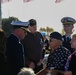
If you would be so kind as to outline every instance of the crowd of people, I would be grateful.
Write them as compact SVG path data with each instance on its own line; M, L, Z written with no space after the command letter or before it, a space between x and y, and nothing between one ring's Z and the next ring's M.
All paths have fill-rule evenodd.
M31 19L27 22L18 21L14 22L11 23L12 27L13 27L13 31L12 32L9 36L10 37L6 37L5 34L5 33L2 28L1 30L0 28L0 75L37 75L35 74L39 72L39 71L43 69L43 60L46 53L46 50L49 50L50 52L47 60L46 67L47 69L51 69L52 66L54 70L61 71L59 75L76 75L76 64L75 66L76 60L76 34L73 34L72 30L73 30L75 22L76 22L76 20L70 17L65 17L61 19L61 21L63 26L64 32L65 30L65 35L62 36L59 32L55 31L55 32L50 33L49 38L48 40L46 32L42 32L42 33L38 31L37 30L37 21L35 19Z

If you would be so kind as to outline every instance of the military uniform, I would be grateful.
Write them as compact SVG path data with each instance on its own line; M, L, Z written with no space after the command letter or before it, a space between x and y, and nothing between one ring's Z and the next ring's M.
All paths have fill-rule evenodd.
M63 37L63 46L67 48L72 54L74 50L73 49L72 47L71 49L71 42L70 44L71 39L70 37L68 41L65 34Z
M71 37L72 36L67 36L66 34L64 35L63 36L63 46L67 48L71 53L74 51L72 47L71 49L71 43L70 45ZM62 24L65 26L74 25L75 23L75 19L74 19L70 17L65 17L61 19Z
M23 46L20 41L19 37L16 37L18 36L14 33L13 33L7 38L6 49L6 57L7 61L6 68L6 75L17 75L21 68L24 67L24 51ZM21 28L21 26L23 30L25 29L23 27L27 28L26 27L26 25L28 24L20 22L19 21L17 22L10 23L12 24L14 28Z

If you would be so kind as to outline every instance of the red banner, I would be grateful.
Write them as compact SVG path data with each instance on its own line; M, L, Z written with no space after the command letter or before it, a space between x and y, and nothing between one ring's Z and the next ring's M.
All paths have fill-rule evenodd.
M2 3L6 3L10 1L13 1L11 0L1 0Z
M23 0L24 4L25 2L29 2L33 0Z
M59 3L64 0L56 0L55 3Z

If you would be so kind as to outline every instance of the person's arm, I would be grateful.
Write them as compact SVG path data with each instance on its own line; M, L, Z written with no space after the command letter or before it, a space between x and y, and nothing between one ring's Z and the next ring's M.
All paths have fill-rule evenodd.
M66 71L65 73L64 71L64 75L72 75L72 72L70 71Z
M35 65L32 61L29 65L29 69L30 68L34 69L35 67Z
M76 62L76 52L73 56L72 54L72 57L70 61L69 67L69 71L72 71L72 74L75 75L76 75L76 64L75 66Z
M76 60L76 54L75 54L73 55L72 56L72 57L70 61L69 67L68 70L70 71L66 71L65 70L64 75L76 75L76 64L75 66Z
M54 75L73 75L71 71L65 71L55 70L51 70L51 74Z
M30 61L25 53L25 66L29 66L31 62L31 59Z

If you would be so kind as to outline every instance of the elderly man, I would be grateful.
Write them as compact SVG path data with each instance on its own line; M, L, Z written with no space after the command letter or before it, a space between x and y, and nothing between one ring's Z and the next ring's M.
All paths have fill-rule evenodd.
M54 32L50 34L49 47L50 45L51 50L50 54L48 58L47 64L47 68L51 69L52 66L55 70L60 70L64 71L64 67L66 63L66 61L68 57L70 54L69 50L62 46L62 38L61 34L57 32Z
M71 36L73 32L72 31L74 27L75 21L76 23L75 19L74 19L71 17L64 17L61 19L62 25L63 23L63 28L65 32L65 35L63 35L63 46L67 48L72 54L74 50L73 49L72 47L71 49L71 43L70 45L71 37Z
M10 36L7 38L6 49L6 54L7 64L6 71L7 73L5 74L10 75L17 75L17 74L20 70L23 66L24 68L24 50L22 45L20 41L20 40L24 38L27 33L27 29L26 29L28 26L28 22L24 22L18 21L17 22L13 22L11 23L14 29Z
M20 75L35 75L34 71L32 70L34 69L28 68L24 68L26 67L22 68L21 71L17 74Z
M37 23L35 19L30 19L29 22L29 26L28 27L29 31L28 31L26 36L25 37L22 41L24 47L25 57L25 62L26 60L25 65L26 67L30 67L30 68L34 69L35 73L36 73L42 69L43 67L42 62L41 64L42 60L42 55L43 43L43 41L44 43L43 38L40 32L37 31Z

